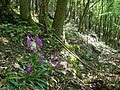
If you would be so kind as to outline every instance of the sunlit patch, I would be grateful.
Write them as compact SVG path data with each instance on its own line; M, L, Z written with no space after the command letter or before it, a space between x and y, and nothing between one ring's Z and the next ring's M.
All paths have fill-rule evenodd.
M2 37L1 40L2 43L6 45L10 42L9 41L7 38Z
M0 69L7 69L9 67L7 67L3 66L5 67L1 66L0 65Z
M16 68L20 68L20 65L17 63L16 63L12 65Z

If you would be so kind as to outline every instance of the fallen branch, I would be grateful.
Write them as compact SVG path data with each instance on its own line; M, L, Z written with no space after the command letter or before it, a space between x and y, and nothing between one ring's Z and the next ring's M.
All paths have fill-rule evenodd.
M53 35L54 34L56 38L55 38L67 51L76 58L84 65L89 69L92 69L96 71L100 71L92 67L86 63L82 60L80 58L76 53L70 50L69 49L63 42L60 38L61 37L58 37L53 31Z

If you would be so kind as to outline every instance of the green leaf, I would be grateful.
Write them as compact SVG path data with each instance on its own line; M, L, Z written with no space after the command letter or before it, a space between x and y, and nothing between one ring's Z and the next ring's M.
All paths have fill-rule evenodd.
M33 90L35 86L33 81L29 80L27 80L30 84L31 82L31 87Z
M39 79L43 78L46 79L47 78L46 75L42 75L38 76Z
M45 69L40 70L38 73L41 74L46 74L47 72L47 70Z
M82 77L81 73L79 69L77 69L77 73L76 73L79 78L83 78Z
M13 37L12 38L13 41L17 41L19 39L15 36Z
M14 90L15 88L11 85L8 83L5 85L7 86L7 90Z
M9 82L11 86L11 84L15 87L19 87L19 85L16 81L12 80L8 80L8 84Z
M38 83L40 82L35 82L38 86L36 87L42 88L39 90L46 90L44 88L44 84Z
M40 82L44 84L45 85L46 85L48 84L44 81L46 80L38 79L36 80L39 82L40 84Z
M11 33L13 31L11 30L6 30L7 33Z

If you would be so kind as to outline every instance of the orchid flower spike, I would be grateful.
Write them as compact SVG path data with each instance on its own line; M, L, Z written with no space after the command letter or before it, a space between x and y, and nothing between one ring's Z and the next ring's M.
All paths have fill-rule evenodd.
M60 61L58 61L55 66L55 68L60 68L62 65Z
M31 70L31 66L30 63L28 63L26 69L26 75L30 74Z
M27 50L28 49L32 48L31 47L31 39L27 34L26 39Z
M42 42L40 38L39 38L37 34L34 38L36 43L36 48L38 48L42 46Z
M42 53L39 57L39 62L41 65L44 61L44 55Z

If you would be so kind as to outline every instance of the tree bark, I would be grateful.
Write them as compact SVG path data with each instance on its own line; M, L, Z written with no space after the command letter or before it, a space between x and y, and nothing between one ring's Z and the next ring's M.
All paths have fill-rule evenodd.
M45 30L45 33L47 33L47 25L48 11L48 5L49 1L45 0L40 0L39 5L39 11L40 9L39 14L39 23L43 25Z
M90 0L88 0L86 4L87 5L84 5L85 7L82 17L80 18L78 31L83 32L83 30L81 30L81 27L87 14L89 8ZM83 0L83 5L84 3L84 1L85 0Z
M27 19L31 18L30 10L30 6L31 0L20 0L20 14L22 19L25 20L29 20Z
M63 33L63 28L65 17L67 6L68 0L58 0L57 3L55 14L52 27L53 27L54 31L54 33L60 37L62 37Z

